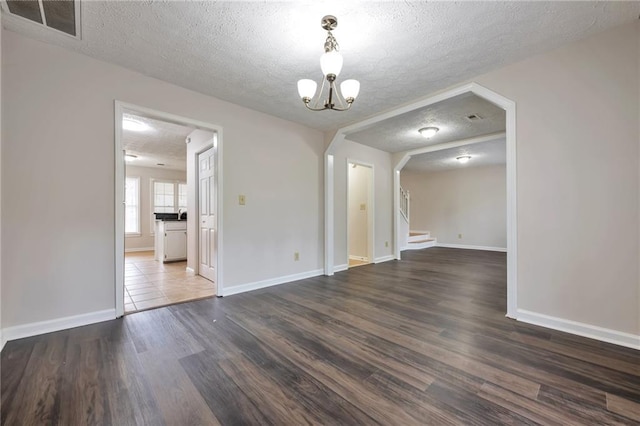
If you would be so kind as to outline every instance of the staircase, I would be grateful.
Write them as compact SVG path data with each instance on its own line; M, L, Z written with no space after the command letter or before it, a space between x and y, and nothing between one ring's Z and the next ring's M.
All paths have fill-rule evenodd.
M401 250L411 250L422 249L435 246L437 242L436 239L431 237L429 231L410 231L409 223L410 213L410 193L401 187L399 204L401 216L399 227L399 233L403 237L400 242Z
M429 231L410 231L407 243L406 250L411 250L422 249L435 246L438 241L430 235Z

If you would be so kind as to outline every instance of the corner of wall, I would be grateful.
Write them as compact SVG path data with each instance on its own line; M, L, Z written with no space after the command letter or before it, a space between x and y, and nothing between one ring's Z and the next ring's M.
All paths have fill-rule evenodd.
M1 176L0 179L0 353L2 350L6 342L3 331L2 326L2 257L2 234L1 230L2 228L2 210L1 201L2 197L1 184ZM1 85L2 76L2 34L3 30L0 25L0 101L2 98L1 90L2 84ZM2 118L1 101L0 104L0 177L1 175L1 166L2 160L1 156L2 148Z

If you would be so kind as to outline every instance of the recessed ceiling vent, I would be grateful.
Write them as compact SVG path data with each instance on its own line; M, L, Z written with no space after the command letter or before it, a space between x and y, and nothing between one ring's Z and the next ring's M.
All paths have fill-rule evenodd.
M483 117L476 113L474 113L466 116L465 117L466 120L470 122L474 122L481 121L484 119Z
M3 7L4 12L8 12L8 16L12 16L22 18L60 32L79 38L80 0L5 0Z

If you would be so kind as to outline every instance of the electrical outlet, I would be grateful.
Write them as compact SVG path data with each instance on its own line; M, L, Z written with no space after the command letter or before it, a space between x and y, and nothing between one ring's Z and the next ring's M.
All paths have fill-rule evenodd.
M239 195L238 199L239 201L239 205L244 205L246 204L246 200L245 195Z
M387 241L385 241L385 247L389 247L389 242Z
M458 239L462 239L462 235L460 232L458 235Z
M299 261L300 259L299 252L294 252L294 261Z

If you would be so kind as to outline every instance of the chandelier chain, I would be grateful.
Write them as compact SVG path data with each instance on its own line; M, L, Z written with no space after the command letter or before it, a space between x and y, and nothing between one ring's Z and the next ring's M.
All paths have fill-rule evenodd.
M339 45L336 39L333 35L331 31L327 31L327 38L324 46L325 52L329 52L335 50L335 51L339 51Z

